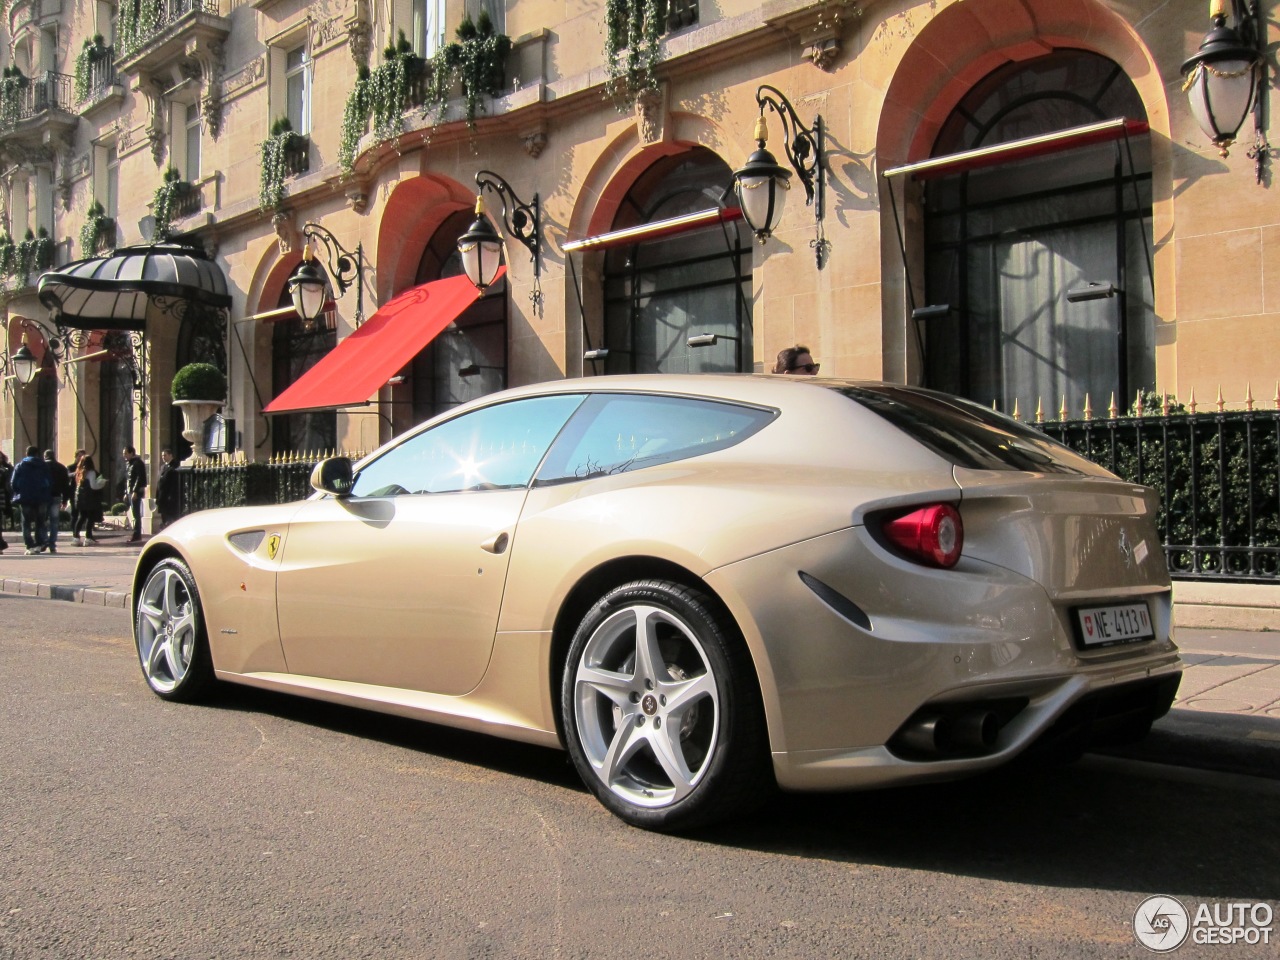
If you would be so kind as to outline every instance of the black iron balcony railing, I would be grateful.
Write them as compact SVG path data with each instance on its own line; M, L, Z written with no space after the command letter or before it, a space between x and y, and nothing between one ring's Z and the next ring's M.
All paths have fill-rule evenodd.
M7 83L0 92L0 129L9 129L24 121L36 118L52 110L69 111L71 107L74 82L71 76L51 71L36 75L20 85Z
M130 9L129 14L121 19L116 53L121 57L127 59L192 13L204 13L217 16L219 12L218 0L139 0L138 4Z
M113 93L119 82L114 63L114 46L102 47L102 54L92 56L88 62L88 72L85 97L79 102L83 105L95 103Z
M299 176L305 174L309 171L309 153L310 141L308 136L298 135L289 138L284 147L283 161L286 178Z
M195 215L203 209L203 195L201 190L193 185L188 184L188 189L177 193L173 201L172 214L172 219L179 219Z

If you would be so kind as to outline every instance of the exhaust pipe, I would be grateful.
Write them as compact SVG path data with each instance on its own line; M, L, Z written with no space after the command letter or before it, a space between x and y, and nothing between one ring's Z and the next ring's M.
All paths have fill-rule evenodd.
M950 733L955 747L966 752L976 751L982 753L990 752L995 745L1000 725L995 713L988 711L975 711L957 716L951 726Z
M991 752L995 746L1000 726L998 716L990 710L975 710L961 713L947 714L928 712L913 717L894 740L908 751L932 757L983 754Z

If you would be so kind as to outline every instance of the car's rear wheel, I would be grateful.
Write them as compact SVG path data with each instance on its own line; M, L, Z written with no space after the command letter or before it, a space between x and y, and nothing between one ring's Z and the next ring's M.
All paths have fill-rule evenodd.
M161 560L147 575L140 591L135 620L135 638L139 657L146 682L156 694L168 700L189 702L197 699L207 691L215 679L198 592L190 569L176 558Z
M590 609L574 635L562 686L562 714L569 753L585 783L608 809L632 825L661 830L689 829L752 809L772 788L764 721L757 683L746 652L726 614L703 593L668 581L639 581L615 588Z

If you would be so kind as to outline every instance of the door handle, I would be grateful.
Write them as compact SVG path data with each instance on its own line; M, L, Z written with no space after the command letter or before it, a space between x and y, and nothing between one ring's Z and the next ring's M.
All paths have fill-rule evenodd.
M506 549L509 543L509 537L508 533L504 531L487 540L481 544L481 548L486 551L495 554L502 554Z

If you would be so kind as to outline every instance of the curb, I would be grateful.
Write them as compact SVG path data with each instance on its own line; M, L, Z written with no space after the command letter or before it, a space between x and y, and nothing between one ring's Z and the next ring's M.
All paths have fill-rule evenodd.
M40 598L82 603L91 605L129 609L131 605L129 593L92 587L80 584L52 584L7 578L0 582L0 592Z

